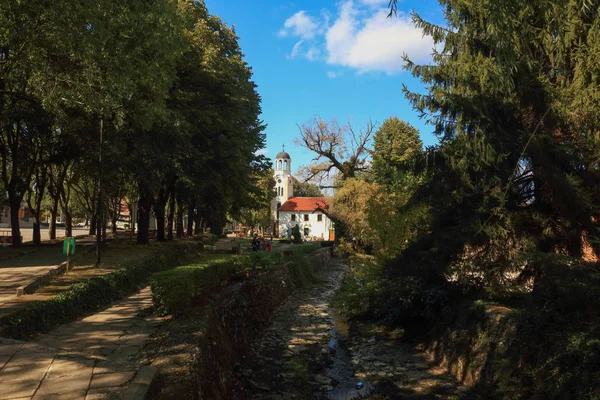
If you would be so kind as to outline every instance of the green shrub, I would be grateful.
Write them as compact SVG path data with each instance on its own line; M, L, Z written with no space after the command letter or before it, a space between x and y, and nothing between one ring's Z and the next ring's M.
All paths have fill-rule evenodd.
M191 242L181 242L160 248L159 253L147 258L122 267L109 274L92 278L84 282L75 284L65 291L46 301L33 304L15 313L0 319L0 337L6 337L16 339L25 339L38 333L47 332L59 325L70 322L85 315L99 310L145 286L151 274L170 268L187 261L197 256L198 244Z
M298 287L305 287L311 284L316 282L316 278L312 269L306 257L300 255L296 255L287 265L291 275L294 285Z
M238 276L242 276L249 272L268 269L283 263L283 254L279 252L254 252L246 255L211 255L198 264L183 266L155 274L151 278L151 283L153 302L156 312L160 315L175 314L183 311L191 304L194 298L204 292L208 292L219 286L224 282Z
M260 251L242 255L214 255L210 256L198 264L183 266L155 274L151 278L151 283L153 302L158 315L177 314L182 312L191 305L195 297L213 290L230 280L268 270L281 266L284 262L283 253L277 251L271 252ZM306 260L306 255L320 248L318 243L299 245L291 249L292 257L287 261L295 284L299 286L304 286L314 281L314 276Z
M298 225L297 225L292 228L292 233L293 243L302 243L302 239L299 227Z
M313 252L319 249L320 248L320 244L316 243L303 243L303 244L296 246L292 247L289 251L291 251L294 256L303 256Z

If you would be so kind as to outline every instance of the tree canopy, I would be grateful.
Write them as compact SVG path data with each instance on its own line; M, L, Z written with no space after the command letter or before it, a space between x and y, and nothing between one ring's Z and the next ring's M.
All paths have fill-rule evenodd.
M21 200L28 199L34 216L34 230L38 232L45 205L55 221L60 207L70 232L73 215L86 218L94 229L96 222L110 219L114 230L119 219L122 200L137 211L138 243L147 243L149 239L149 217L156 215L158 241L172 236L174 229L179 236L208 227L219 233L229 217L239 217L242 210L259 206L255 195L261 191L259 178L269 167L268 161L256 152L265 146L264 123L259 119L261 100L234 30L210 12L202 1L137 0L72 3L61 1L13 5L4 1L0 6L0 154L2 165L2 181L9 198L14 245L19 246L19 210ZM103 154L105 175L102 186L105 215L98 215L98 162L100 125L104 134ZM187 228L183 226L184 214L188 216Z

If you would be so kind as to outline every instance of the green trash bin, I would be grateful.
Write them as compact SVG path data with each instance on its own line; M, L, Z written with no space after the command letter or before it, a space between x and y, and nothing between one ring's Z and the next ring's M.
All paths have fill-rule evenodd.
M74 237L67 237L64 239L63 246L63 254L69 256L73 255L75 254L76 246L76 242Z

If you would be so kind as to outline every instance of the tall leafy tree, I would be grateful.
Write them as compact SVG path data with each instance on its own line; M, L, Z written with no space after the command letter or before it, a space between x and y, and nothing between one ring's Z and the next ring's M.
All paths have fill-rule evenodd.
M597 237L598 187L598 108L596 88L598 84L597 50L599 42L599 4L594 2L537 0L526 2L514 0L471 2L439 0L445 11L447 26L433 25L414 14L414 22L442 48L434 53L434 65L417 65L406 59L408 69L428 86L428 93L422 94L403 89L417 111L429 117L441 142L439 149L425 154L423 161L431 175L431 182L416 197L429 202L435 211L430 234L425 235L421 244L440 251L434 263L442 268L467 244L488 248L524 246L523 240L534 238L533 250L544 252L562 251L575 256L581 255L583 232ZM498 268L515 265L496 256L493 265Z

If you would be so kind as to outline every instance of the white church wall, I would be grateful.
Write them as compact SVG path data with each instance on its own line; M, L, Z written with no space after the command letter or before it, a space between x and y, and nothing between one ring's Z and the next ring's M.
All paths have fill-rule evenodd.
M303 239L311 239L314 237L325 240L329 240L329 231L332 227L332 223L326 215L318 211L314 212L308 211L279 211L279 228L280 236L290 236L294 226L299 225L300 232ZM304 215L308 215L308 221L304 221ZM308 235L305 235L305 229L308 229ZM295 215L295 221L292 220L292 215ZM321 215L321 221L318 221L319 215Z

